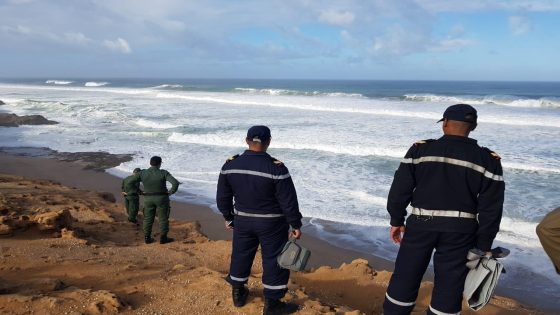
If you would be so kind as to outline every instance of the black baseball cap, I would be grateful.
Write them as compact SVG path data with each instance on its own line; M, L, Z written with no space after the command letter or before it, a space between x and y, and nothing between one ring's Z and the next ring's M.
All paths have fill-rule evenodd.
M470 105L466 104L456 104L448 107L445 111L442 118L437 122L440 122L446 119L471 123L477 125L477 112L475 108Z
M256 125L258 126L253 126L248 130L247 134L247 138L251 140L256 142L267 141L271 138L271 133L270 129L266 126L262 125Z
M136 173L141 171L141 169L139 168L135 168L133 171L133 173Z

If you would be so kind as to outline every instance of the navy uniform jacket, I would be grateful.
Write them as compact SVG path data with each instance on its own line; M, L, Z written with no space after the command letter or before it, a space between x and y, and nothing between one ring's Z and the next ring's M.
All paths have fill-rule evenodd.
M477 233L476 247L488 252L498 231L502 215L505 185L499 156L488 149L478 146L476 140L465 137L445 135L439 139L419 141L409 149L396 172L389 194L387 208L390 214L392 226L403 226L407 213L406 208L410 203L413 208L432 210L446 210L466 212L478 215L478 220L453 217L435 217L407 221L407 226L413 226L420 229L447 232Z
M249 215L253 214L260 217L283 215L292 228L299 229L302 225L301 220L302 216L300 212L295 188L288 170L283 163L273 158L265 152L257 152L246 150L242 155L232 157L223 165L219 177L217 189L217 204L218 208L226 220L233 220L234 212L242 212Z

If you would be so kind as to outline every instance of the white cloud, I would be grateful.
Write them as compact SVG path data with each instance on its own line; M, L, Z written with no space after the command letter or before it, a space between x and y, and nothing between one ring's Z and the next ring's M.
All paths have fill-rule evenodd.
M30 3L34 1L35 0L8 0L8 4L9 3L17 5Z
M104 40L103 45L104 43L104 46L114 51L120 52L124 54L126 54L131 53L131 49L129 44L126 40L121 38L117 38L117 39L113 41L109 40Z
M82 33L76 32L69 32L64 34L63 40L68 43L73 44L82 45L86 45L91 42L93 40L87 37Z
M343 26L351 24L355 20L355 15L351 12L347 11L329 10L325 10L327 11L322 11L319 17L319 20L325 23L337 26Z
M560 11L560 1L554 0L478 0L460 1L438 0L417 0L417 3L432 12L463 12L482 11L495 10L518 11L534 11L538 12L547 11Z
M509 27L513 35L523 35L531 31L532 29L532 24L531 20L525 17L521 16L509 16L508 21Z
M163 29L174 32L178 32L186 30L186 25L184 22L175 20L164 20L160 22L160 25Z
M30 35L31 33L31 29L27 27L20 25L15 26L17 27L7 26L9 25L5 25L1 27L0 28L0 29L3 33L15 35Z
M408 55L412 53L425 50L425 47L427 38L423 32L410 31L399 25L394 25L385 33L374 38L373 43L369 51L375 55L382 55L393 56Z
M456 51L461 49L475 44L475 41L469 39L461 38L448 38L436 42L428 48L428 51L439 52L447 52Z

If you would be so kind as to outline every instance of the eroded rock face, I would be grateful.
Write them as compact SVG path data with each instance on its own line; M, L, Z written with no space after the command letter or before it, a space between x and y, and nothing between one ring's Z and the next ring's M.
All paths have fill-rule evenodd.
M0 126L9 127L17 127L21 125L47 125L58 124L58 122L49 120L44 117L40 115L35 115L19 116L15 114L5 113L0 113Z
M1 99L0 101L0 105L5 105L5 104Z
M33 221L37 223L40 230L53 230L58 231L64 228L71 228L72 226L73 218L69 210L65 209L66 210L62 210L56 211L43 213L35 216Z

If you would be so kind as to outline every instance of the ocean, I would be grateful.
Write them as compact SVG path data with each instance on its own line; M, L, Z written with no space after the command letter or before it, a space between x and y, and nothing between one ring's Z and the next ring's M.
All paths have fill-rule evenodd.
M244 150L244 138L249 127L258 124L268 125L272 131L272 141L269 153L285 163L293 177L308 230L331 243L394 260L398 248L388 238L389 219L385 207L392 178L401 158L416 140L440 138L442 132L438 120L447 106L461 102L475 106L479 113L479 126L470 136L501 155L506 185L506 195L501 230L494 244L511 249L512 254L504 260L507 272L499 285L521 300L533 305L545 305L560 298L560 279L542 248L535 233L535 227L545 214L560 205L558 186L560 182L560 82L352 81L290 80L102 79L98 80L45 78L24 80L0 79L0 99L6 103L0 109L21 115L40 114L61 124L1 129L0 146L42 146L69 152L102 150L114 153L133 153L134 159L109 171L124 178L134 167L146 167L151 155L162 155L164 167L183 183L175 199L215 207L215 195L218 172L227 158Z

